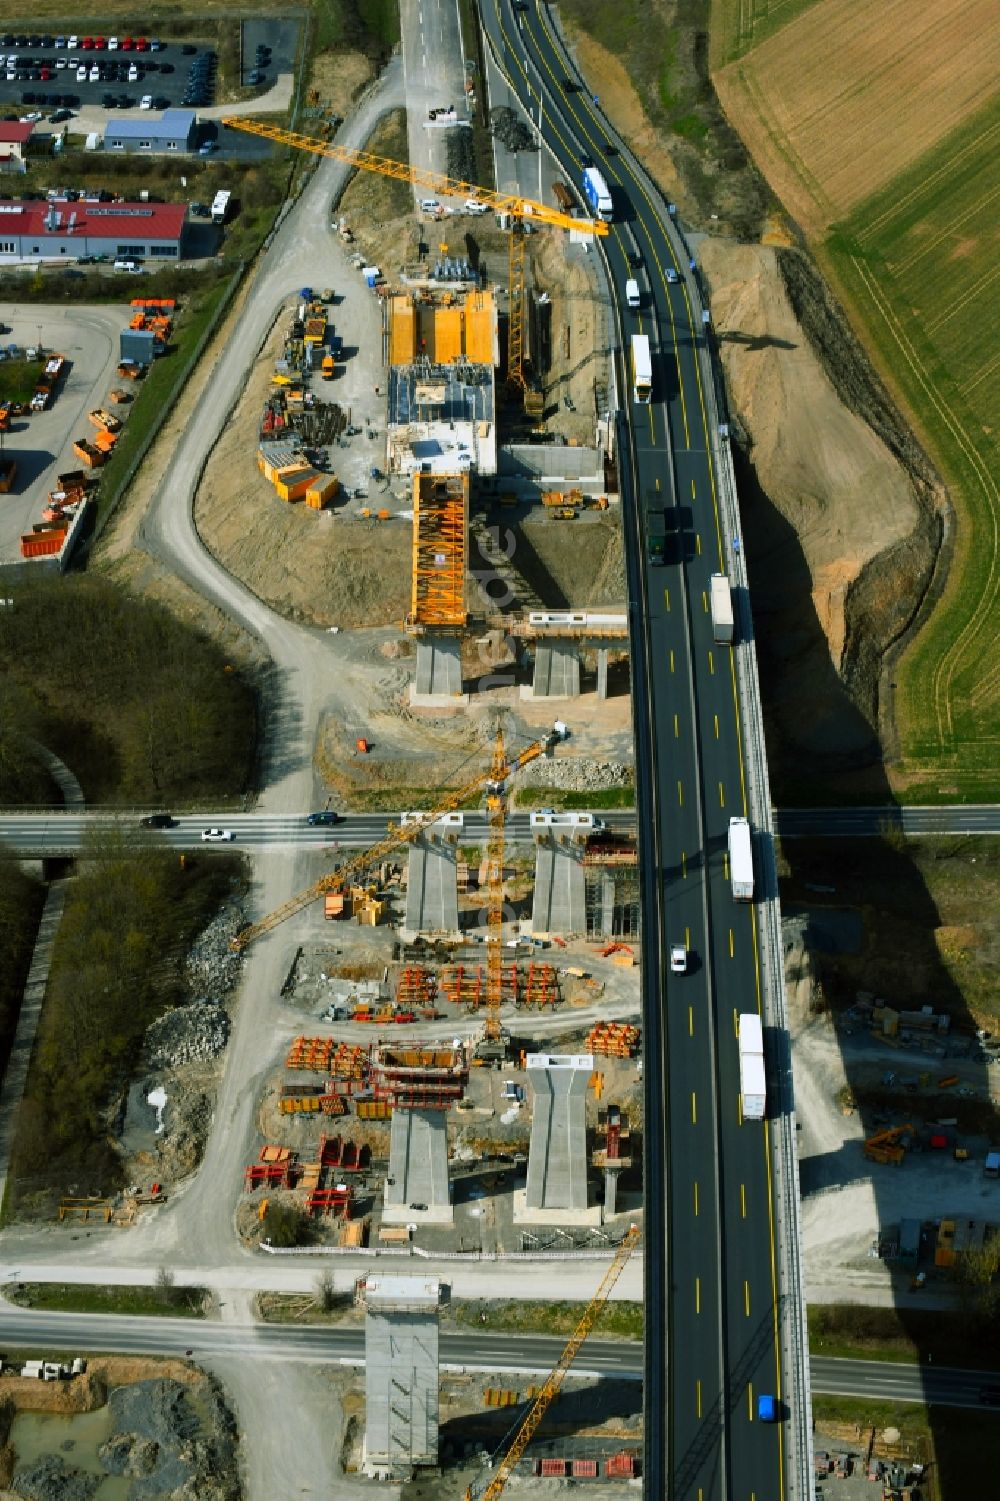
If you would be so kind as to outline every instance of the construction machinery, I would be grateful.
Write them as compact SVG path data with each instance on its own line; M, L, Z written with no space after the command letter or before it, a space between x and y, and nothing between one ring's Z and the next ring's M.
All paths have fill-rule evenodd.
M495 1501L503 1492L512 1473L542 1421L550 1405L559 1392L566 1376L619 1278L639 1238L639 1227L633 1224L629 1229L614 1258L553 1369L543 1384L488 1484L482 1491L470 1486L465 1493L465 1501Z
M900 1165L905 1156L906 1145L902 1139L914 1132L913 1124L908 1123L903 1125L882 1131L865 1141L864 1150L865 1157L872 1161L885 1164Z
M430 197L459 198L468 212L494 209L501 225L509 230L508 382L523 392L526 412L541 414L541 394L531 388L525 373L524 344L526 297L525 270L525 223L605 236L609 225L601 219L577 217L563 208L556 208L513 194L496 192L425 169L288 130L265 121L227 115L221 124L297 149L332 158L361 170L373 172L425 190Z

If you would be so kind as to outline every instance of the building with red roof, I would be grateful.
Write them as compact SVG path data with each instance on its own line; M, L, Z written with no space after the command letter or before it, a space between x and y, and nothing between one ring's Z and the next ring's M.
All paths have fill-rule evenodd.
M183 258L188 213L184 204L121 203L82 198L75 200L57 198L46 201L14 200L0 203L0 264L37 261L68 261L97 255L162 262Z
M34 122L10 121L0 121L0 168L18 171L23 171L27 145L34 130Z

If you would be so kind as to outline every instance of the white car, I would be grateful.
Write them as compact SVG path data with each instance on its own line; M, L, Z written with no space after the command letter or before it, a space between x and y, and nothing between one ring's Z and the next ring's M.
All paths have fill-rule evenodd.
M79 44L79 38L75 35L70 35L66 44L68 50L75 50Z
M128 75L128 82L136 82L140 76L137 68L133 63L129 68Z
M119 38L116 36L112 36L107 39L107 51L116 51L119 47Z
M153 96L147 94L141 98L139 106L141 110L151 110L153 106Z
M428 213L436 213L441 211L442 206L438 200L433 198L427 198L420 200L419 206L422 211Z
M203 830L200 837L202 842L232 842L234 837L233 832L230 830L219 828L211 828Z
M55 68L58 70L64 70L68 67L67 59L63 58L58 58L55 62Z
M76 71L76 80L79 82L87 82L88 71L85 66L79 66Z
M100 79L100 67L94 63L89 70L89 82L98 82Z
M681 974L687 973L688 967L688 951L684 945L672 945L670 951L670 969L672 973Z

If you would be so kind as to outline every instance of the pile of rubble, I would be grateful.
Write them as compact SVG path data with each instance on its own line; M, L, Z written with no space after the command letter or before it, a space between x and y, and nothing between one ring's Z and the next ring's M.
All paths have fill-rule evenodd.
M240 906L233 904L224 907L206 927L193 944L186 961L186 977L193 992L209 992L215 995L225 995L234 988L238 980L241 958L231 950L232 940L247 922L246 915Z
M230 1029L229 1017L223 1007L211 1000L203 998L167 1012L147 1029L145 1043L149 1065L154 1068L174 1068L193 1061L206 1061L217 1056L226 1046Z
M550 761L538 761L531 767L530 786L520 783L518 787L518 800L522 808L529 805L531 787L540 787L576 791L629 786L633 781L633 768L625 763L584 759L557 759Z

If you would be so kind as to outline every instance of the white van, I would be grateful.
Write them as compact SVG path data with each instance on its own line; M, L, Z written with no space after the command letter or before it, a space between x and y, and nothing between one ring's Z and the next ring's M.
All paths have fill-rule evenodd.
M631 310L638 310L641 305L641 298L638 283L635 279L628 279L625 288L625 294L627 305Z
M142 267L138 261L128 258L116 259L114 263L114 270L117 271L137 273L141 271Z

